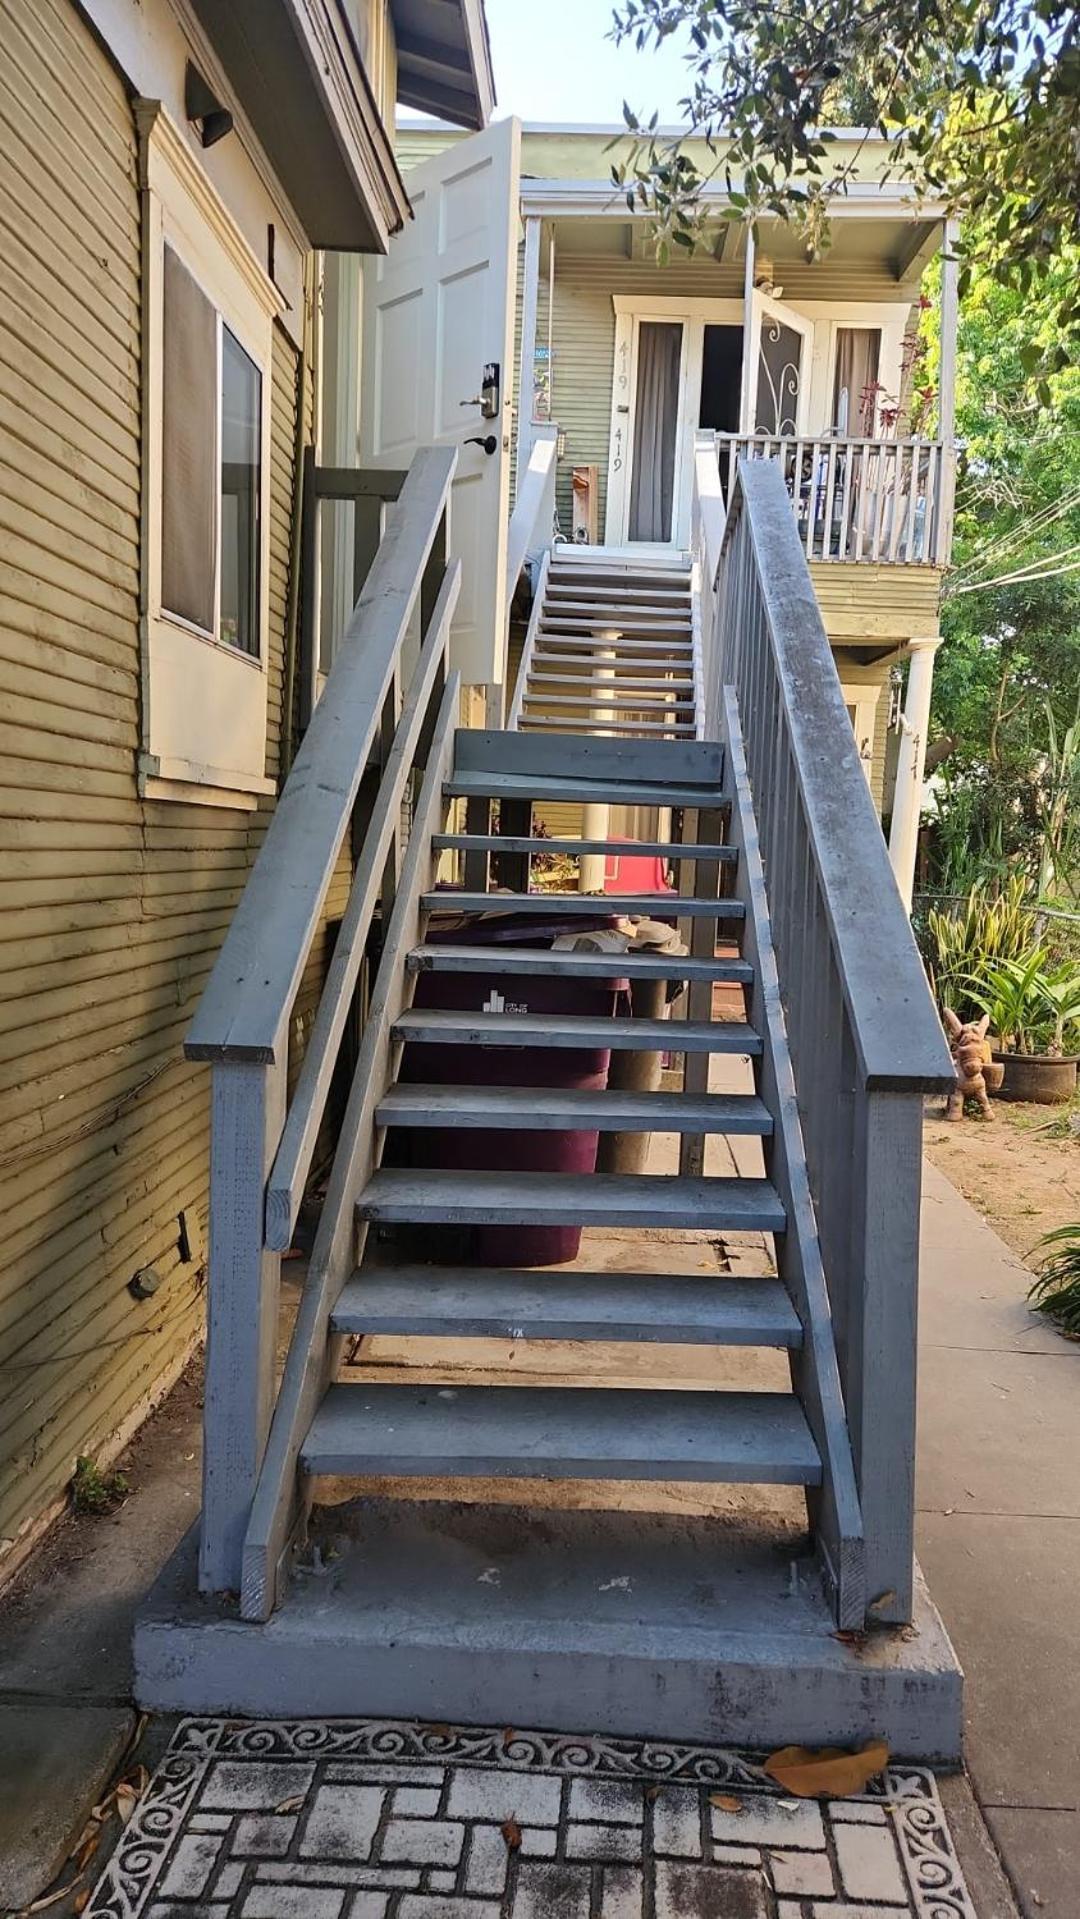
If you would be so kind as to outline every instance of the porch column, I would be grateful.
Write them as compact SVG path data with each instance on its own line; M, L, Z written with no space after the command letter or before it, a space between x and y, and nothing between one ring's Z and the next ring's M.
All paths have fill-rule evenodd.
M944 222L940 320L939 435L942 444L939 500L936 523L936 538L933 557L939 565L947 565L950 556L952 535L955 479L955 389L958 321L958 265L956 254L958 223L951 219Z
M534 383L541 231L541 219L537 216L528 216L524 223L523 295L518 390L518 405L515 494L520 493L533 442Z
M752 227L748 223L745 228L746 249L744 267L743 300L743 341L739 433L744 436L754 432L754 419L755 368L752 362L751 347L753 300L756 249Z
M610 629L597 632L590 662L590 674L598 681L617 681L615 666L620 629ZM584 893L603 893L607 856L600 854L581 854L579 861L579 892ZM609 837L611 809L608 803L586 803L583 808L582 840L603 839ZM605 721L617 722L618 707L602 707L598 705L591 716L590 731L598 736L606 736ZM592 690L591 698L599 702L603 697L598 683Z
M889 855L901 896L910 914L912 901L935 656L941 642L940 637L924 637L910 641L910 664L905 708L901 720L901 732L889 845Z

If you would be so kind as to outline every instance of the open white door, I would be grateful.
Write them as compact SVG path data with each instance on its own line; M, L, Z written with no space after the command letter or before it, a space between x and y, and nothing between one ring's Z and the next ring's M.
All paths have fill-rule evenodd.
M755 288L752 298L750 337L744 357L742 431L776 437L796 437L806 432L813 322L782 301Z
M515 272L518 231L520 123L511 117L455 144L406 175L414 216L384 256L365 260L361 398L361 465L405 467L421 445L452 444L460 450L450 514L450 551L463 562L462 588L452 631L452 660L467 685L502 683L505 676L506 535L509 501Z

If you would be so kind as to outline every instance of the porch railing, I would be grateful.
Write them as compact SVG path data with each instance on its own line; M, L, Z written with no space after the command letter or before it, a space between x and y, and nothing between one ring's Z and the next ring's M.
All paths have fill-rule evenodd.
M533 426L534 440L508 529L507 618L516 584L527 559L532 569L532 607L517 676L507 709L506 725L511 731L517 728L534 649L555 528L555 504L557 427Z
M758 828L766 902L862 1510L868 1609L881 1622L905 1622L912 1616L917 1275L923 1094L954 1084L952 1068L874 811L779 461L750 459L736 468L719 554L715 542L716 478L701 496L709 455L698 457L698 563L702 569L710 656L706 662L708 737L721 737L723 708L733 700L745 742L745 764Z
M714 436L724 503L730 503L736 472L749 461L771 460L778 466L794 511L800 541L808 561L863 562L943 566L948 560L952 521L953 451L942 443L917 437L889 440L828 435L816 438L719 433Z
M376 504L357 513L380 527L359 595L185 1042L187 1057L212 1062L211 1219L200 1586L208 1592L240 1589L243 1551L273 1423L279 1466L267 1551L274 1549L288 1527L290 1447L308 1398L322 1389L298 1348L351 1266L354 1163L339 1174L336 1206L328 1195L278 1405L273 1404L281 1250L289 1245L377 905L383 910L384 958L363 1023L362 1050L389 1046L389 926L401 928L419 893L419 849L428 843L416 829L403 849L403 809L420 765L427 769L416 812L439 801L456 709L456 686L446 675L449 631L460 582L460 567L446 564L446 523L456 452L434 447L417 454L402 485L392 522L381 532L381 490L365 494L355 474L310 486L309 501L345 497ZM339 858L352 825L357 852L349 897L292 1103L286 1098L291 1011ZM402 650L419 603L423 644L407 690L402 685Z

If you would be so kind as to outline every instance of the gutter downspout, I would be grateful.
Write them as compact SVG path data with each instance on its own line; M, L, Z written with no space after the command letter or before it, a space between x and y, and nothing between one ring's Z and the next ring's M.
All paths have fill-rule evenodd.
M304 317L301 352L297 370L297 406L293 456L293 489L291 511L288 594L285 633L282 718L279 787L289 772L294 754L294 717L299 639L300 579L302 560L307 384L312 357L312 339L314 320L315 253L306 255L304 270Z

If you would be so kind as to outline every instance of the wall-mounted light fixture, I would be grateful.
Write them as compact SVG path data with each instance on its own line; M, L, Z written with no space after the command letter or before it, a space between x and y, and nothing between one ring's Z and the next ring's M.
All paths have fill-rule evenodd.
M232 131L234 122L232 112L224 107L198 69L189 60L185 74L185 111L188 118L197 128L204 149L214 145Z

